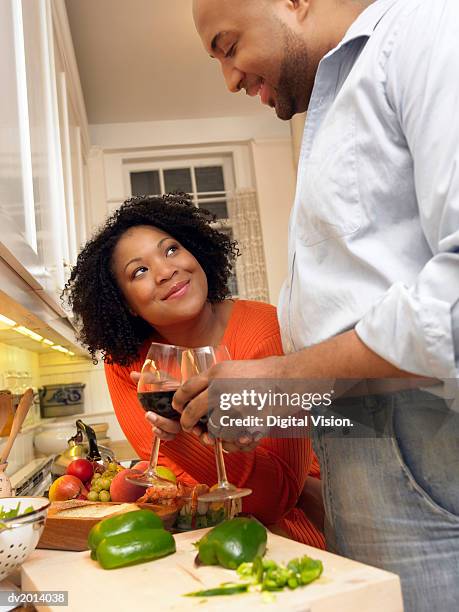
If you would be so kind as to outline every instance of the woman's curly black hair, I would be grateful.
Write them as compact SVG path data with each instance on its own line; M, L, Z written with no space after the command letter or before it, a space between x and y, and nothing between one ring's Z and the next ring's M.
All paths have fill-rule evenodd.
M111 264L113 251L119 239L129 228L142 225L150 225L169 234L183 245L197 260L206 274L208 285L208 301L215 304L229 296L228 280L235 259L239 254L237 243L210 225L216 219L211 213L193 205L188 195L179 193L160 196L140 196L129 199L114 212L81 251L62 294L63 303L72 309L79 330L78 339L87 348L96 364L96 353L100 351L105 362L129 365L137 358L140 346L153 332L151 325L141 318L131 314L115 279Z

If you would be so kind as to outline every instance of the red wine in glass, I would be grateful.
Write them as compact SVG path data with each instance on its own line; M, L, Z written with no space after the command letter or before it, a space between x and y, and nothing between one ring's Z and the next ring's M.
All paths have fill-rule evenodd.
M150 411L155 413L162 417L174 420L180 420L181 414L172 407L172 399L178 387L171 389L170 387L155 391L149 391L138 393L138 398L142 406L146 412ZM204 430L207 431L207 426L208 416L206 415L199 420L199 423Z
M181 415L172 408L172 397L182 381L181 361L184 348L179 346L157 343L152 343L142 368L137 388L138 399L145 411L152 411L158 415L177 420ZM145 472L134 475L128 478L129 481L145 487L158 486L164 486L166 481L159 476L156 472L160 443L160 439L154 436L149 465Z
M149 391L138 393L138 398L142 406L146 412L151 411L165 418L176 420L180 420L180 413L175 410L172 406L172 399L177 388L170 390Z

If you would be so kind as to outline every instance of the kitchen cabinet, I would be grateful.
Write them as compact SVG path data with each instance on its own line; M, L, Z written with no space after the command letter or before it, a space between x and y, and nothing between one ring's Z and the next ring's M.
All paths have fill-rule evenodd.
M70 268L75 262L79 246L86 239L86 153L89 149L86 115L79 96L73 93L80 87L66 15L64 2L59 0L4 0L0 5L0 69L3 79L3 95L0 100L0 256L30 285L31 289L40 293L56 310L60 312L59 297ZM80 104L72 103L76 97Z

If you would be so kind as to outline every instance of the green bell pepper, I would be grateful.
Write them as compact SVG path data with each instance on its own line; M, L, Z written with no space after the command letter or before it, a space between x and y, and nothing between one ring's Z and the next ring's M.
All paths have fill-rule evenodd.
M228 569L236 569L241 563L253 561L256 556L262 556L266 550L267 534L265 527L255 519L243 517L237 517L219 524L206 534L197 544L199 561L205 565L220 565Z
M91 558L96 559L96 550L99 544L104 539L122 533L140 529L163 529L163 524L160 518L153 512L149 510L140 510L136 511L132 511L122 514L104 519L93 526L88 535L88 546L91 551Z
M100 542L97 548L97 560L104 569L111 569L159 558L174 553L176 549L175 540L171 534L163 529L139 529L134 531L121 533L106 538Z

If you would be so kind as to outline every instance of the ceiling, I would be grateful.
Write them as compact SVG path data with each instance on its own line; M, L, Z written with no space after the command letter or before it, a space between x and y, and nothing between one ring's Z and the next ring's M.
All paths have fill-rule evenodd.
M66 4L89 122L91 124L170 120L212 117L273 114L272 110L261 105L258 98L254 99L241 94L235 96L227 91L217 62L208 57L195 30L191 13L191 0L66 0Z

